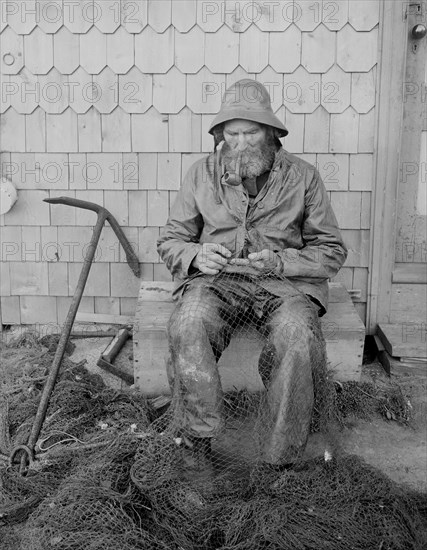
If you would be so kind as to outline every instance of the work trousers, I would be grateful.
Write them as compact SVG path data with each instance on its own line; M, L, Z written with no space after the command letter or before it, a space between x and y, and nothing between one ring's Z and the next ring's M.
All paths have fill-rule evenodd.
M224 409L223 396L217 362L230 340L234 329L238 326L254 325L266 339L258 363L259 372L266 390L259 413L263 441L261 447L262 461L272 464L280 464L294 461L305 447L309 431L314 399L313 381L318 373L326 373L325 343L321 331L317 305L285 279L281 295L277 296L264 289L254 278L224 274L215 277L201 276L189 282L170 319L168 327L170 354L168 373L183 433L191 437L217 437L224 427Z

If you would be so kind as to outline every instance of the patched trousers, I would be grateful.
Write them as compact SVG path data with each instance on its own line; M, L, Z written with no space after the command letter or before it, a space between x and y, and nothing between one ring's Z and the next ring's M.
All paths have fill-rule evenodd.
M229 342L236 326L254 325L266 339L257 366L266 391L260 414L263 424L262 460L273 465L294 461L305 447L309 431L314 400L314 382L316 372L326 372L325 342L321 330L317 306L306 296L285 279L280 297L271 293L250 277L224 274L215 277L201 276L189 282L170 319L168 329L170 352L168 374L183 431L190 437L216 437L224 427L224 409L223 396L217 362Z

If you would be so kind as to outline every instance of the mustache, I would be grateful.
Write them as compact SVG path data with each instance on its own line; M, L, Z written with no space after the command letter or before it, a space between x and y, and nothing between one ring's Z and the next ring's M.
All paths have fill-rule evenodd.
M240 175L242 178L251 177L256 177L260 175L271 168L275 157L276 147L272 144L267 142L257 145L252 145L248 144L244 150L240 150L237 148L231 148L230 144L224 142L221 153L223 161L227 169L231 171L235 171L238 158L240 154Z

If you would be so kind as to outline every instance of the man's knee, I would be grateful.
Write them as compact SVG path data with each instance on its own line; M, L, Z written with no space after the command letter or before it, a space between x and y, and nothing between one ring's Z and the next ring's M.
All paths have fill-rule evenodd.
M276 347L283 345L288 348L296 344L310 346L321 338L321 332L320 323L316 309L309 302L298 301L297 303L281 306L273 318L271 328Z
M201 328L209 324L213 323L217 315L217 307L205 292L205 296L198 288L195 291L189 292L180 299L169 320L168 327L168 333L171 338L184 334L189 335L198 335Z

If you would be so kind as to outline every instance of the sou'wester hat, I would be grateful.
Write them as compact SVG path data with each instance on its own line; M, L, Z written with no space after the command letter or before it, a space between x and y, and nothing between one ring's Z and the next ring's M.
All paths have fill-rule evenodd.
M241 119L259 123L273 127L279 130L279 137L283 137L288 134L288 130L278 118L274 115L271 105L271 99L266 87L259 82L252 79L243 79L238 81L229 87L223 95L221 109L213 121L208 131L213 135L214 128L218 125L234 119Z

